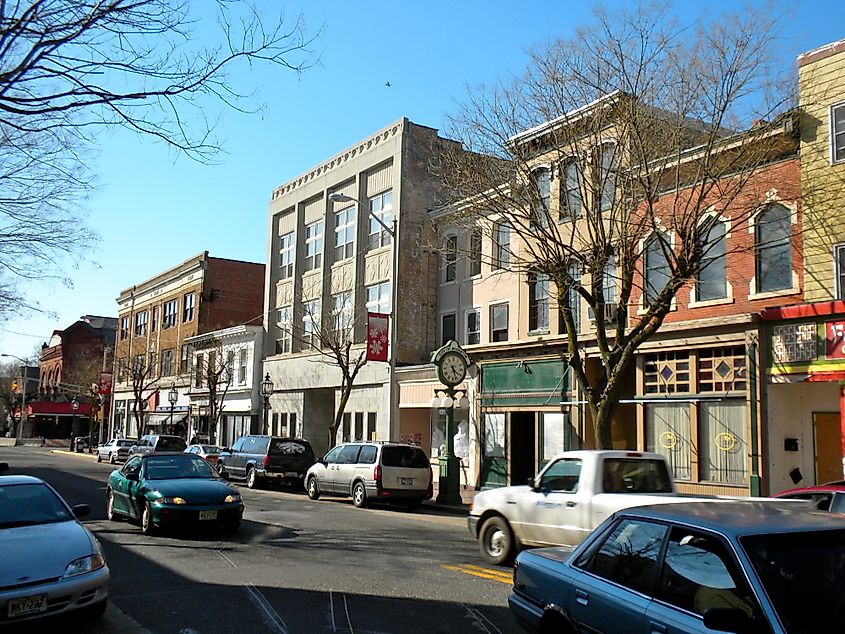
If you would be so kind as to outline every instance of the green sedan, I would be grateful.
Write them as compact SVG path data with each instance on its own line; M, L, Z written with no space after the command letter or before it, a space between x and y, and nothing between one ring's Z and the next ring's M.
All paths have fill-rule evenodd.
M109 520L117 521L123 517L139 520L143 534L149 534L161 527L190 524L197 525L218 525L229 531L237 531L245 508L238 491L222 480L206 461L197 456L183 453L152 453L131 456L121 469L113 471L108 478L107 491L107 515Z

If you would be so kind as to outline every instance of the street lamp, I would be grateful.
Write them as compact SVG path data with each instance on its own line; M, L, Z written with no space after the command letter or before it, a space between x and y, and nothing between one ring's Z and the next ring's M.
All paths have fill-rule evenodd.
M173 415L174 407L178 399L178 393L175 387L175 383L172 383L170 391L168 393L168 400L170 404L170 432L173 433Z
M260 389L261 394L264 400L263 404L264 408L263 415L263 433L268 434L268 420L269 398L273 392L274 388L274 384L270 377L268 372L261 384Z
M391 257L391 310L389 352L389 416L388 420L389 430L389 439L393 440L395 433L395 381L396 361L398 349L397 342L398 289L399 283L398 277L399 263L398 235L397 214L393 210L390 228L376 215L372 211L369 204L366 204L354 197L338 192L333 192L328 195L329 202L354 202L365 209L370 217L374 219L391 237L392 252Z
M79 407L79 402L75 396L71 402L72 415L71 440L72 443L71 450L74 451L77 449L73 445L75 439L76 417L76 413Z
M16 437L19 438L23 436L23 428L27 419L26 412L26 388L28 377L28 366L29 362L15 355L1 352L0 357L11 357L21 361L24 365L21 380L21 392L22 396L21 403L21 410L18 427L16 431Z

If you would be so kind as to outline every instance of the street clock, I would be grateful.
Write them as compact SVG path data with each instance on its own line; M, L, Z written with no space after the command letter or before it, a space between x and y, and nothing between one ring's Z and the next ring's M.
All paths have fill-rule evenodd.
M444 384L450 387L453 387L461 383L466 377L467 369L470 364L469 358L460 346L455 341L451 341L433 353L431 360L435 366L438 379Z

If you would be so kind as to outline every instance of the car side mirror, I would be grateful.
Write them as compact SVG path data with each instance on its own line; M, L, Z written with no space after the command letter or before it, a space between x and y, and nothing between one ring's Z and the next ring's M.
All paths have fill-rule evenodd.
M540 489L539 488L536 483L536 478L533 476L527 479L526 483L533 491L537 491Z
M9 466L7 462L3 462L1 463L0 464L0 474L1 474L9 470Z
M85 517L91 513L91 509L90 505L86 504L79 504L72 507L72 512L75 518L80 518Z
M125 476L128 481L132 481L136 482L140 480L139 479L138 473L130 472L125 475Z
M744 610L737 608L712 608L705 611L703 615L703 623L706 628L713 630L729 632L740 634L751 634L760 631L756 624L747 614Z

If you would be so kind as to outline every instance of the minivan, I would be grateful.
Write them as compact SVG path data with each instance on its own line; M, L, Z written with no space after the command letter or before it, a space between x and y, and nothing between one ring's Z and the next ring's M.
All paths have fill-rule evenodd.
M248 487L252 489L257 488L269 480L273 480L295 488L302 488L306 472L315 461L315 456L311 445L304 439L263 435L250 435L239 438L230 448L225 448L218 456L217 467L218 473L225 478L232 477L245 480Z
M351 496L356 507L363 507L372 501L397 502L416 509L423 501L432 497L432 472L428 457L419 446L389 442L353 442L335 446L308 470L305 484L308 497L315 501L323 494Z

